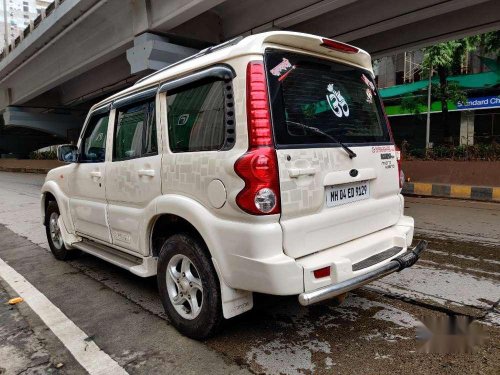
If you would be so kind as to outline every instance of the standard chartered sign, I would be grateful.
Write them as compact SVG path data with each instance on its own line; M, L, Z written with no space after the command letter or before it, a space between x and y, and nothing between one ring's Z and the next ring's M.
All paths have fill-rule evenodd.
M468 98L466 104L459 102L457 104L457 109L460 110L474 109L487 108L491 108L500 107L500 96L488 96L484 97Z

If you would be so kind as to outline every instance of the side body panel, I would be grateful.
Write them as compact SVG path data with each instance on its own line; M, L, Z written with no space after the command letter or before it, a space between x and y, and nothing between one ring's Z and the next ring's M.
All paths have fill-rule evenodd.
M145 255L149 254L149 249L141 247L141 239L145 235L147 226L147 218L155 214L155 208L152 202L161 192L160 168L161 155L108 163L107 168L107 185L108 215L110 230L113 244ZM146 175L143 171L148 171Z
M162 184L162 194L176 194L188 197L200 203L208 209L216 216L230 220L238 220L250 222L269 221L278 222L278 215L271 217L257 217L246 214L235 204L235 197L244 188L244 183L234 170L235 161L248 150L248 141L246 111L246 64L252 59L262 59L262 56L244 56L222 62L229 65L236 71L236 76L232 81L232 88L234 101L235 141L233 147L225 151L209 151L179 152L175 153L170 150L166 120L165 115L163 130L165 135L163 139ZM227 197L220 208L216 208L211 202L209 187L215 180L219 180L223 187L219 192ZM165 102L168 92L160 94L160 105L165 114L169 112Z

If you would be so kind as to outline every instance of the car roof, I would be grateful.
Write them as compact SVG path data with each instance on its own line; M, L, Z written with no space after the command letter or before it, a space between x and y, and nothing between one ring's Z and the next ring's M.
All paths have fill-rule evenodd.
M224 43L203 50L178 62L172 64L141 79L132 86L113 95L94 105L90 111L111 103L114 100L157 85L161 83L226 60L245 55L261 55L268 46L288 47L318 54L366 69L373 77L373 72L370 55L365 51L361 49L356 53L348 53L337 50L327 49L322 46L323 37L310 34L285 31L271 31L232 39Z

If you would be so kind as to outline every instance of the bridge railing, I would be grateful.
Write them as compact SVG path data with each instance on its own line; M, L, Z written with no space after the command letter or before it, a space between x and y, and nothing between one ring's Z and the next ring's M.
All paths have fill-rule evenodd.
M33 20L30 20L30 24L13 40L6 46L4 48L0 54L0 62L10 53L21 44L21 42L37 28L42 22L46 18L51 14L58 8L60 4L66 0L55 0L44 9L41 9L41 13Z

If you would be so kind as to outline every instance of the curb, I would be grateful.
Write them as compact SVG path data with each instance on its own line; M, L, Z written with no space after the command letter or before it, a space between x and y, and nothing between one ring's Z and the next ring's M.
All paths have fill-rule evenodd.
M27 173L43 174L47 174L52 168L32 168L12 167L6 167L0 166L0 171L3 172Z
M465 185L445 184L411 182L410 182L405 182L402 193L408 195L430 196L452 198L486 201L500 202L500 187L489 187Z

